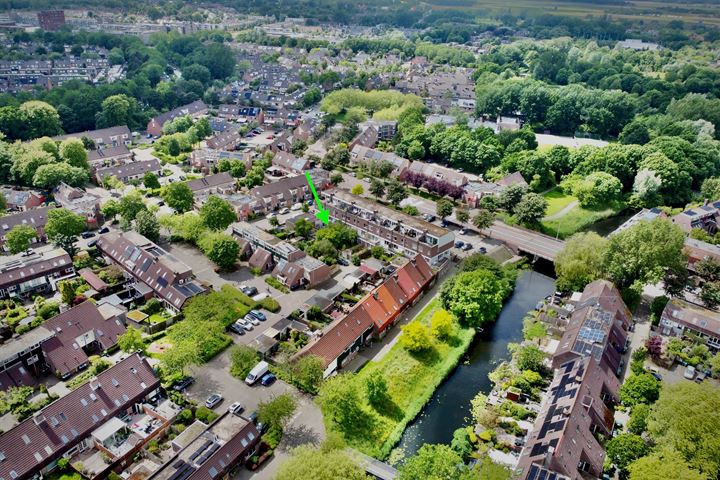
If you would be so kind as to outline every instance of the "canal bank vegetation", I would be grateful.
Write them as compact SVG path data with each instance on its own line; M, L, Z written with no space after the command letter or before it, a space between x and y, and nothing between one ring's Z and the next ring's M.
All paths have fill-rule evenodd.
M479 327L484 323L494 321L504 301L512 291L516 274L515 267L502 267L490 259L478 255L469 258L463 265L459 274L447 280L440 295L432 300L411 322L404 326L398 342L379 360L370 362L356 374L341 374L323 383L318 396L318 402L323 412L328 431L339 433L350 446L376 458L384 459L401 437L408 423L416 417L438 387L457 365L471 344Z

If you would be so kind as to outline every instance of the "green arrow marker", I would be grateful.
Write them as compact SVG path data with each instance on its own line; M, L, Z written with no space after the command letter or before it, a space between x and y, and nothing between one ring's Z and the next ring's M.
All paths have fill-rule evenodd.
M323 208L321 201L317 193L311 177L309 172L304 172L309 185L319 209L319 213L316 213L316 217L322 221L326 226L329 222L329 210Z

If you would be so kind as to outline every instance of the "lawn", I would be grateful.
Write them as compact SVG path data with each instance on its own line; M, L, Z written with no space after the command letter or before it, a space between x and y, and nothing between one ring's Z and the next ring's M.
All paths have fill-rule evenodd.
M542 195L547 200L548 204L545 215L550 216L560 212L564 208L577 199L575 196L564 194L561 188L555 188Z
M388 385L388 394L392 400L393 405L380 415L367 403L363 408L367 414L369 427L362 436L347 439L350 446L377 458L386 458L394 446L399 440L408 423L414 419L429 400L438 386L451 373L467 350L475 334L474 329L462 329L456 325L456 334L446 343L433 338L434 351L420 356L411 354L397 342L381 360L368 362L357 375L356 379L363 387L368 377L377 371L382 373ZM439 300L436 296L413 321L428 324L433 313L440 308Z
M617 215L625 208L625 204L617 204L604 209L592 210L577 206L559 218L551 220L542 220L541 223L544 233L564 239L576 233L601 220Z

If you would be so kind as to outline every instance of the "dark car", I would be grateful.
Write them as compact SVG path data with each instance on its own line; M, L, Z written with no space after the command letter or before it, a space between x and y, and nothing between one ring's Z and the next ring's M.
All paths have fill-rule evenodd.
M241 326L236 323L233 323L227 328L231 331L239 335L245 335L245 331Z
M81 235L82 238L85 239L91 238L95 236L95 233L93 232L83 232Z
M467 251L472 249L473 248L472 244L468 243L466 243L462 248L462 250Z
M260 381L261 385L267 387L273 384L276 380L277 379L275 375L271 373L267 373L262 377Z
M256 295L258 294L258 290L256 287L252 286L244 286L240 288L242 292L251 297Z
M104 227L100 229L99 232L101 234L109 233L110 229L108 227Z
M88 242L87 247L90 248L95 247L97 243L97 239L95 240L90 240L92 241Z
M251 310L248 314L256 318L261 321L265 321L267 319L265 315L261 312L258 310Z
M258 412L256 411L252 411L247 417L247 418L250 422L255 423L257 424Z
M464 246L464 242L462 241L456 241L454 245L456 249L457 248L462 248Z
M340 256L337 260L337 263L343 266L348 266L349 264L347 260L341 257Z
M484 247L480 247L479 250L479 252L483 254L487 253L487 249Z
M186 377L186 378L176 383L172 388L176 391L181 392L185 390L191 385L195 382L193 377Z

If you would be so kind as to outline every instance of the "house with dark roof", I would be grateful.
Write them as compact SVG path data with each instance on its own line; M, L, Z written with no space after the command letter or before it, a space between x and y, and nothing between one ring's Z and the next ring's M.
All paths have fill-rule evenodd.
M160 381L148 363L137 354L132 354L89 381L55 401L0 436L0 478L20 480L35 478L55 468L58 460L63 457L71 459L75 456L89 453L95 448L98 459L104 453L109 462L99 461L102 470L91 477L105 477L110 469L132 456L147 442L169 425L169 420L161 415L163 404L158 404L157 398L160 392ZM113 451L103 447L97 439L122 430L127 429L130 433L124 451ZM151 427L141 430L138 421ZM152 419L162 420L160 424L153 424Z
M628 334L632 321L632 315L625 304L618 289L608 280L596 280L586 286L572 314L565 332L553 357L553 367L556 368L574 358L590 356L605 369L617 376L623 367L622 355L628 344Z
M533 428L528 435L518 463L518 469L522 471L520 478L524 480L538 480L546 478L581 480L602 476L605 451L595 435L601 434L607 438L611 437L614 424L614 414L609 405L618 400L619 381L613 374L606 371L591 357L581 357L559 365Z
M196 101L186 105L177 108L152 118L147 125L147 132L154 136L162 135L162 129L164 124L177 118L189 115L194 118L204 115L208 112L208 106L201 100L196 100Z
M122 267L127 276L150 287L157 298L164 302L166 306L174 311L179 311L188 299L207 290L196 281L191 268L142 235L132 231L118 234L112 233L103 235L97 240L96 247L109 261Z
M268 251L262 248L257 248L253 253L248 260L248 264L250 268L257 269L259 272L264 273L269 271L273 268L274 262L272 254Z
M62 141L71 138L81 139L84 137L92 140L97 149L101 149L123 145L127 146L131 144L132 139L130 129L126 126L116 126L107 128L62 135L53 137L53 140Z
M88 150L88 162L93 169L105 167L121 163L133 162L134 154L124 143L119 145L100 149Z
M201 148L192 152L189 157L191 165L195 168L201 169L205 175L209 175L222 159L241 161L245 167L247 172L252 166L252 160L255 154L250 151L245 151L241 152L237 151L214 150L209 148Z
M671 221L682 228L685 231L689 233L691 230L696 228L701 229L712 235L718 232L718 223L720 220L720 200L707 203L701 206L692 208L684 211L679 214L672 217Z
M221 172L216 174L204 176L204 177L186 182L187 186L196 194L203 192L216 193L228 191L234 191L235 185L235 180L229 172Z
M16 258L5 258L0 265L0 298L29 298L39 293L56 291L58 281L75 276L75 272L71 257L62 249L56 249L40 253L34 253L26 257Z
M310 161L305 158L301 158L297 157L291 153L283 151L277 151L273 157L272 164L285 171L297 174L300 174L311 167Z
M146 173L150 172L159 175L162 169L159 159L153 158L153 159L142 161L136 161L124 164L112 166L104 168L98 168L95 173L95 179L98 185L102 185L102 183L105 178L115 177L122 182L125 183L135 180L142 181Z
M238 131L234 130L229 130L218 134L217 134L205 140L207 148L214 150L225 150L230 151L239 146L242 141L242 137Z
M44 228L47 222L48 213L53 207L42 207L7 215L0 218L0 246L2 246L3 251L7 251L7 247L5 247L6 235L13 227L20 225L26 225L35 229L37 236L31 241L31 245L43 244L47 242L47 237L45 233Z
M244 417L225 412L204 431L186 444L157 471L149 476L147 480L209 480L225 478L229 478L229 472L239 465L243 465L256 451L261 435L253 422Z
M370 148L360 145L355 145L351 151L351 163L355 165L361 165L370 170L374 165L378 165L386 162L393 166L391 176L399 176L406 170L411 167L411 163L417 163L399 156L392 152L386 152Z
M682 336L691 333L695 336L703 341L716 355L720 348L720 314L713 310L706 309L679 299L671 299L666 305L662 313L660 320L660 330L663 335L678 336Z
M348 145L348 149L352 151L356 146L360 146L368 148L373 148L377 143L379 138L379 134L377 129L373 126L366 126Z
M323 330L323 334L298 352L295 356L315 355L323 359L325 369L324 376L329 376L347 364L367 341L374 336L383 336L386 332L399 318L402 312L417 301L423 292L432 286L436 275L420 254L407 262L375 289L358 302L346 316L330 324Z
M42 349L45 355L45 360L51 370L59 377L65 379L80 370L86 368L89 364L88 356L94 354L100 354L116 345L118 337L126 332L126 325L116 316L112 315L106 318L92 301L86 301L47 320L42 326L53 333L53 337L42 344Z
M449 183L455 186L461 187L465 186L468 182L467 176L453 169L430 163L419 161L414 161L409 167L409 171L431 178Z

